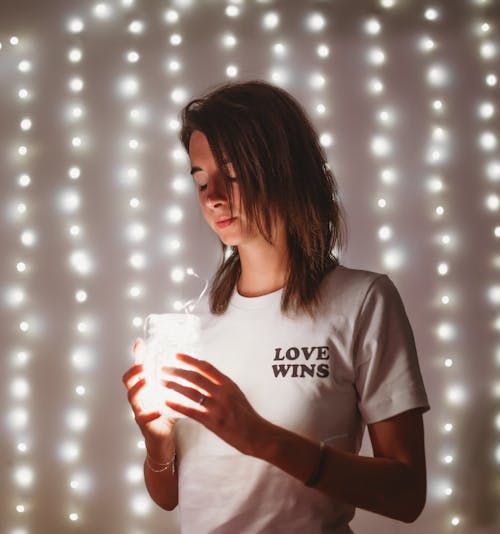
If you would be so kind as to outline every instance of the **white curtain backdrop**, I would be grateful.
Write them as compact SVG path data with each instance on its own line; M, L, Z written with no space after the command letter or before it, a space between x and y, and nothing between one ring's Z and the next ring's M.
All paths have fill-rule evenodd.
M0 531L9 534L85 533L120 534L178 533L177 514L159 509L149 498L142 480L143 445L129 408L120 376L132 364L132 347L148 312L176 310L177 303L197 296L218 262L219 248L199 213L185 155L178 140L178 111L187 100L226 80L265 79L283 87L299 98L314 121L336 176L347 215L350 241L340 260L348 266L387 273L399 288L412 324L432 411L424 415L428 472L428 504L416 523L408 525L359 510L351 526L356 533L495 533L500 529L500 293L499 150L500 4L495 0L237 0L119 0L98 2L79 0L0 0L0 240L0 326L1 340ZM372 454L367 436L361 453ZM191 266L201 279L184 274Z

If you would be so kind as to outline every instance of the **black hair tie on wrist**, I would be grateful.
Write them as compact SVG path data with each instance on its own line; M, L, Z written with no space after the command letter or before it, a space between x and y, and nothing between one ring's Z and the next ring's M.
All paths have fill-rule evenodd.
M325 442L321 440L320 445L320 453L318 462L314 470L311 474L309 478L304 484L308 487L314 487L318 482L322 474L326 457Z

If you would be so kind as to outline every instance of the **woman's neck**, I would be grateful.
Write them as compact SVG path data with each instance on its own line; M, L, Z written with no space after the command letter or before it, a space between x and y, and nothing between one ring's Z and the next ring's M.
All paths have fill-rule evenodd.
M261 296L273 292L285 286L288 268L288 256L285 243L277 240L273 246L264 241L250 245L238 247L238 252L240 257L241 273L237 283L238 292L243 296L248 297L252 297Z

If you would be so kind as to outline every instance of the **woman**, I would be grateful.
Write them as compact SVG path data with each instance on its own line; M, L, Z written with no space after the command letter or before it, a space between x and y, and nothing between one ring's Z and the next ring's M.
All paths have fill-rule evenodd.
M357 506L407 523L415 520L426 503L426 476L422 413L429 408L417 360L412 331L397 289L386 275L341 266L332 252L343 244L342 215L335 182L315 132L301 106L286 92L261 81L220 86L203 98L192 101L183 109L181 139L189 155L202 214L223 245L223 258L211 285L210 295L195 312L201 316L204 355L177 355L184 368L164 368L164 386L198 403L197 407L167 401L167 405L187 417L178 421L142 409L139 396L144 386L140 339L133 348L137 363L123 375L129 401L146 442L145 483L153 500L168 511L179 505L182 533L350 533L349 523ZM375 457L358 456L365 424L368 428Z

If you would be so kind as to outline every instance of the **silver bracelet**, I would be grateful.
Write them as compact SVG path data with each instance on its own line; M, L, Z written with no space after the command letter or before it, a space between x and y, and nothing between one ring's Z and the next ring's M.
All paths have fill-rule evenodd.
M165 471L171 464L172 466L172 474L175 474L175 465L176 453L174 450L174 453L171 459L166 463L162 463L158 462L150 457L148 453L147 452L146 459L146 464L151 471L155 473L159 473ZM156 469L151 465L150 460L154 461L153 462L161 467L160 469Z

